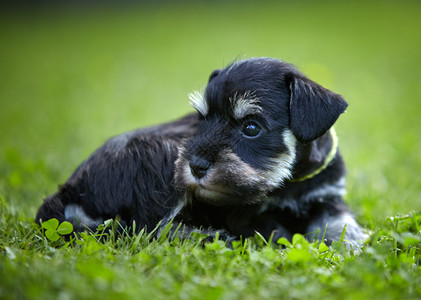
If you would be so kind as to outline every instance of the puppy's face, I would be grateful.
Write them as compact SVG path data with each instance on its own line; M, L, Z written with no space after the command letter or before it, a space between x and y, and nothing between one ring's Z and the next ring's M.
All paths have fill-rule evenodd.
M283 182L292 176L296 153L297 143L306 143L317 138L326 132L346 106L342 107L334 120L325 121L311 120L306 121L319 124L299 124L311 118L312 111L306 116L305 107L309 99L298 99L295 94L317 94L320 90L314 91L316 87L340 97L310 81L299 73L290 65L275 59L263 58L256 58L237 62L222 70L213 71L204 95L197 93L190 96L192 104L199 114L199 124L197 133L180 148L179 157L176 162L175 182L177 186L186 189L188 201L202 201L216 205L232 205L254 202L271 191L282 186ZM294 128L297 122L292 122L291 117L302 118L298 122L300 128ZM318 131L311 127L318 126ZM305 91L314 84L311 90ZM321 101L320 105L326 105Z

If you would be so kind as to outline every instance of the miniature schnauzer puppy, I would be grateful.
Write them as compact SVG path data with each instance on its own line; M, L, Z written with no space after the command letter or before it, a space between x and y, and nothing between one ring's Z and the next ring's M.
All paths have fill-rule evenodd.
M332 126L347 107L345 100L339 95L310 80L288 63L272 58L252 58L236 62L211 74L204 94L194 92L190 97L192 105L197 112L174 122L129 132L112 138L81 164L57 193L47 198L40 208L36 217L37 223L52 218L73 223L76 232L89 228L93 230L106 219L118 217L121 223L130 226L135 222L137 228L153 229L160 223L161 229L170 222L183 224L183 233L202 232L229 240L249 237L257 232L267 239L284 237L290 239L294 233L306 234L310 239L324 239L328 242L340 240L341 236L351 244L358 245L367 237L348 209L343 199L345 192L345 166L338 149L338 139Z

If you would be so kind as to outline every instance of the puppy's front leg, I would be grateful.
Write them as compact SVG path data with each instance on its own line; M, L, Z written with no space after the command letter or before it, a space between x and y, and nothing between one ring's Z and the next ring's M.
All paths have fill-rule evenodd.
M351 245L355 248L360 248L364 241L368 236L357 223L354 218L350 213L346 212L339 214L333 215L325 212L313 220L309 225L307 229L307 232L310 239L317 239L321 240L324 236L324 240L330 245L333 241L337 241L341 240L342 233L345 229L344 241L348 244Z
M189 239L193 233L205 234L207 236L206 240L211 241L215 240L218 235L219 240L225 241L229 245L236 238L224 230L218 230L211 228L198 228L192 225L188 224L188 216L186 219L186 213L184 205L180 204L165 218L161 222L159 226L157 236L158 238L164 234L171 239L177 238L177 236L180 240Z

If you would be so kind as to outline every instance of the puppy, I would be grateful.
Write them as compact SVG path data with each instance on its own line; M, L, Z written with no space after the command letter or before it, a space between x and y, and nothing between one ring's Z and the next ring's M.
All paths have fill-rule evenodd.
M258 232L267 239L272 235L275 240L281 237L291 238L294 233L306 234L310 239L323 238L329 243L340 239L345 227L345 241L357 245L367 237L349 211L343 199L345 192L345 167L337 146L337 138L332 126L348 105L343 98L307 78L288 63L272 58L252 58L236 62L211 74L204 94L194 93L189 98L197 112L174 122L134 131L112 138L81 164L57 193L45 199L36 216L38 222L52 218L73 223L76 232L88 227L93 230L106 219L119 217L121 223L151 230L160 223L162 227L171 222L184 224L184 235L196 231L215 236L217 231L223 239L230 240L251 236Z

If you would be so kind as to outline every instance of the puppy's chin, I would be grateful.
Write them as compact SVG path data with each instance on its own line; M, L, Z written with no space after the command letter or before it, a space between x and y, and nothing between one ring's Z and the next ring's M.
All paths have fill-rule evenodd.
M205 186L200 184L196 185L195 184L188 187L187 192L188 202L192 202L197 201L208 204L218 206L225 206L238 205L251 204L257 202L259 198L259 195L253 195L253 196L249 193L244 193L244 191L229 189L225 187L217 186Z
M201 202L205 202L209 204L218 206L221 205L227 205L239 202L239 199L233 195L220 190L210 188L198 185L194 186L190 186L188 190L188 196L193 198Z

